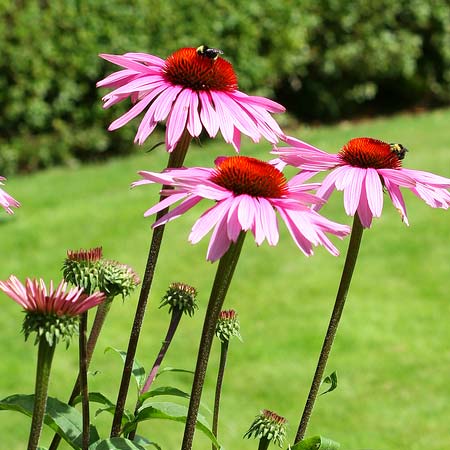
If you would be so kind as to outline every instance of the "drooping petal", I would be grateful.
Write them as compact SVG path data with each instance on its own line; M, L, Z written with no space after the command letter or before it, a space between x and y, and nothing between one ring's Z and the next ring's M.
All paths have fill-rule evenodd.
M348 186L344 191L344 205L347 215L353 216L357 209L359 203L361 192L362 186L364 182L365 173L364 169L356 168L348 168L348 173L350 176L350 182Z
M383 202L383 187L379 175L375 169L370 168L366 170L365 185L366 193L369 207L374 217L380 217L382 212Z
M185 199L185 200L172 210L167 213L153 224L153 228L154 228L167 223L179 217L194 206L199 203L203 198L195 196L191 196ZM164 201L159 203L165 202Z
M399 187L394 183L393 183L387 178L385 178L384 181L386 189L392 201L394 206L400 214L403 222L409 227L409 222L408 220L405 202Z

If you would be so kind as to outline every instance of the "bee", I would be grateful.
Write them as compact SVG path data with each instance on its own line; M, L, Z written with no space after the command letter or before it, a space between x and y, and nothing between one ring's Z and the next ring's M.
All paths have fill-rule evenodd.
M223 51L219 49L211 48L205 45L200 45L196 50L199 55L206 57L212 60L216 60L218 58L219 54L223 54Z
M398 158L398 159L403 160L406 154L407 151L408 153L408 149L402 145L397 143L391 143L389 144L391 152L395 154Z

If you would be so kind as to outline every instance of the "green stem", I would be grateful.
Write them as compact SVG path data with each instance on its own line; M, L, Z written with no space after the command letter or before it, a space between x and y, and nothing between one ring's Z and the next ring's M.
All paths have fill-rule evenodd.
M259 450L267 450L269 446L270 442L270 440L265 437L262 437L259 442L258 449Z
M222 386L227 357L229 342L228 340L221 342L221 350L219 366L217 379L216 386L214 406L212 431L217 440L218 434L218 421L219 413L220 401ZM218 449L213 442L212 446L212 450Z
M147 302L151 287L161 244L165 227L164 225L154 228L146 266L141 286L140 294L132 327L118 395L114 417L110 437L116 437L120 435L122 418L125 407L133 366L141 329L146 310ZM191 137L186 128L176 147L170 155L167 168L177 168L182 166L191 140ZM156 214L156 221L168 212L168 207ZM163 186L163 189L168 189L168 186ZM161 195L161 200L165 197Z
M79 373L80 387L82 402L82 450L88 450L89 444L89 427L90 423L89 404L87 373L88 366L86 345L87 343L87 324L88 314L87 311L80 316L79 335Z
M52 361L56 345L50 346L45 338L46 337L41 337L39 342L35 389L32 421L27 450L36 450L38 445L43 423L47 402L49 378L50 374Z
M140 390L139 397L147 392L148 392L154 380L172 340L182 316L183 312L180 308L175 308L172 312L172 314L167 333L156 359L150 372L142 389ZM135 408L134 416L136 416L140 407L142 406L142 401L138 398ZM136 434L138 424L136 424L136 428L128 434L128 439L133 440Z
M86 359L87 365L86 370L88 369L99 335L111 306L113 298L108 298L98 306L94 320L87 343L86 350ZM76 397L80 394L80 375L78 375L70 397L68 403L70 406L74 405ZM61 442L61 435L55 434L48 450L56 450Z
M211 293L204 322L197 360L190 400L181 450L191 450L192 446L199 407L208 362L216 325L228 289L240 254L245 237L245 233L241 232L235 244L234 242L220 260Z
M295 443L297 443L303 439L311 416L315 401L317 397L333 342L335 337L346 299L354 270L364 229L357 214L355 214L346 258L333 310L320 354L315 372L296 436Z

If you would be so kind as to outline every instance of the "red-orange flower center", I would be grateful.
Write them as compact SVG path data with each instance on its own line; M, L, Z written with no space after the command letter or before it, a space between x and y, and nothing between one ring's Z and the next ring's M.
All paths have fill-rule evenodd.
M166 80L173 84L184 86L197 91L202 90L235 91L238 87L237 82L237 78L234 72L232 65L221 57L213 59L207 56L201 54L194 48L181 48L167 58L163 72Z
M233 156L221 160L218 164L214 174L211 178L212 181L237 195L247 194L254 197L279 198L285 195L287 191L287 181L284 175L277 169L270 164L251 157L237 156Z
M352 166L363 168L368 168L381 169L385 168L396 169L401 167L401 160L404 156L405 149L400 144L390 144L376 139L364 137L351 139L341 150L338 155L343 162Z

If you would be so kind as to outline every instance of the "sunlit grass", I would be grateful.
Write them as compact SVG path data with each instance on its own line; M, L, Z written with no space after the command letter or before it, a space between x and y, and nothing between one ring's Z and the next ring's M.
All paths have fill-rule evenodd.
M411 227L405 227L387 198L382 217L364 234L360 257L327 372L338 370L339 389L319 399L308 434L321 434L341 442L344 449L403 450L441 450L448 447L448 404L449 330L450 231L448 211L433 210L414 197L406 194ZM273 249L264 243L259 249L248 237L224 307L238 310L244 343L232 342L224 387L220 434L227 450L255 449L257 443L241 439L259 409L269 408L288 418L290 425L288 436L293 440L335 294L344 257L334 258L319 248L313 258L304 258L283 228L279 245ZM0 216L1 280L13 273L20 277L31 276L58 279L66 250L103 245L105 256L130 264L141 274L145 264L152 220L143 218L143 211L157 201L157 187L147 186L129 190L138 170L162 170L168 157L161 147L153 152L74 169L60 168L7 180L7 190L23 204L13 217ZM193 319L184 318L164 365L192 369L215 265L205 262L207 239L195 246L186 243L189 231L202 206L168 224L137 357L149 368L163 338L170 315L157 306L170 281L182 281L198 287L201 307ZM423 114L398 116L317 128L302 127L289 133L333 153L351 137L370 136L404 144L409 150L403 165L450 176L450 109ZM15 393L31 393L34 385L36 348L19 334L23 314L14 302L1 295L2 313L0 317L2 358L0 369L0 398ZM91 389L115 398L121 374L121 360L113 353L102 353L107 346L125 349L138 294L124 302L117 298L92 363ZM66 351L62 345L56 352L49 394L65 400L76 374L76 343ZM0 412L1 448L13 450L24 449L30 420L16 413ZM166 422L150 422L138 430L162 445L165 450L178 449L183 425ZM186 165L211 165L215 156L232 153L232 148L219 140L191 148ZM351 223L342 210L341 197L335 195L323 211L330 219ZM211 406L218 354L218 345L214 346L204 399ZM157 385L172 384L189 391L190 376L173 374L157 380ZM252 145L246 141L241 154L269 159L269 144ZM110 417L104 413L96 419L102 434L109 433ZM194 449L202 450L211 447L199 432ZM343 255L348 242L336 241ZM134 407L135 389L130 390L130 407Z

